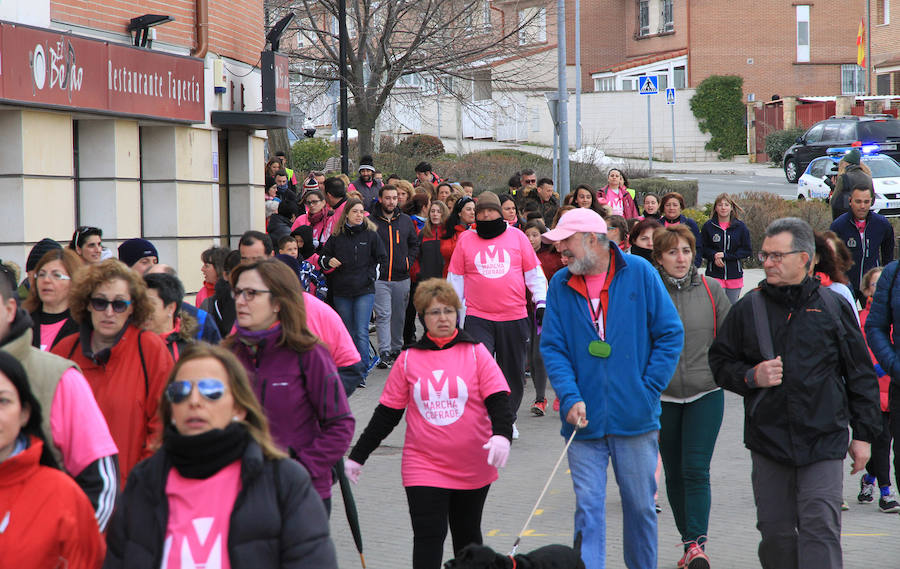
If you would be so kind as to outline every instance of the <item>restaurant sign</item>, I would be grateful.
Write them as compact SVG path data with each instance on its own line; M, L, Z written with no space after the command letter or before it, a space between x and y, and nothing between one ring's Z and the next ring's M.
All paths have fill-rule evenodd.
M188 122L205 122L204 64L202 59L179 56L38 28L0 22L0 101L22 103L36 106L146 117Z

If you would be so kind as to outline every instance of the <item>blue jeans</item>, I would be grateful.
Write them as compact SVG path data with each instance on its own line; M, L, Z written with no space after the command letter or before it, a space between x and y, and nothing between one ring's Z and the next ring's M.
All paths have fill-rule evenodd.
M658 453L658 430L635 436L608 436L598 440L574 441L568 450L568 460L576 497L575 530L576 540L581 536L581 555L587 569L603 569L605 565L606 539L606 502L607 468L610 457L620 491L623 513L623 540L625 565L630 569L655 569L657 565L657 517L654 499L656 491L655 473Z
M369 368L370 359L369 326L375 298L374 292L353 297L346 297L334 296L334 302L335 308L343 321L360 355L364 371Z

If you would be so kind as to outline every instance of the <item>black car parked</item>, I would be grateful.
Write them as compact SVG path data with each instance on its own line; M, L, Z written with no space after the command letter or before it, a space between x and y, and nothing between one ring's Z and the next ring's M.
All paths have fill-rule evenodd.
M796 183L811 161L819 156L825 156L828 148L843 146L878 144L880 148L879 152L900 161L900 120L887 115L867 115L863 116L835 116L817 123L804 133L784 154L783 167L788 183Z

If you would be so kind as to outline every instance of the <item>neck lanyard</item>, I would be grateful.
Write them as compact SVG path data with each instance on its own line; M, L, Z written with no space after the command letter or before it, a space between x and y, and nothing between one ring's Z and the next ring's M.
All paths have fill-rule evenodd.
M605 341L605 315L602 304L602 293L608 273L607 273L598 295L598 304L595 310L585 275L582 275L588 298L588 304L592 320L594 327L597 332L600 339Z

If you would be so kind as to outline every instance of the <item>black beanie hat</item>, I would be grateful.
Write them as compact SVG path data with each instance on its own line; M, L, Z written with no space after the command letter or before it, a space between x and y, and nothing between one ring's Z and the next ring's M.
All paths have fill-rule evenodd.
M58 242L49 238L44 238L32 247L26 261L26 272L34 270L41 258L49 251L62 248Z

